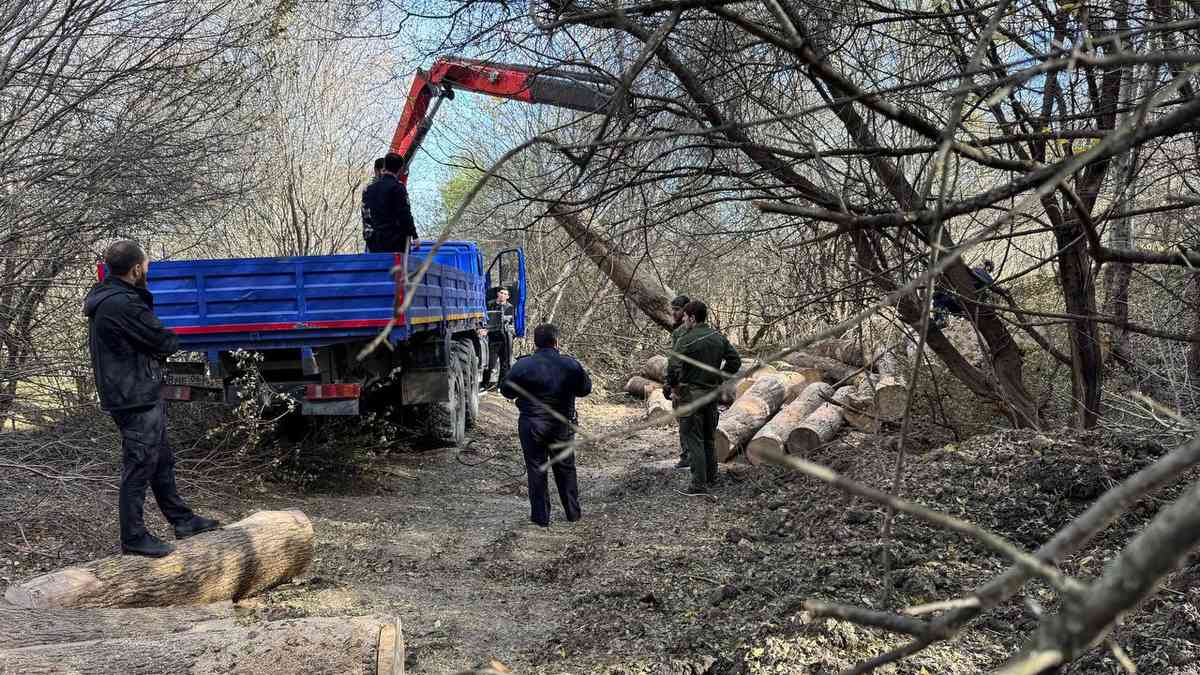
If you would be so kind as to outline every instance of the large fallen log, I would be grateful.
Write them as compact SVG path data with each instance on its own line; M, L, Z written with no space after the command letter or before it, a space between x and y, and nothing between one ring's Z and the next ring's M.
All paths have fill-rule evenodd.
M625 392L637 398L643 399L647 399L654 389L661 389L662 385L658 382L648 379L644 377L635 375L628 380L624 387Z
M674 292L662 285L654 274L651 265L635 259L622 252L618 244L587 228L574 213L564 206L556 204L551 206L548 212L577 245L612 281L631 300L650 318L663 328L669 331L674 328L674 319L670 304Z
M808 384L800 395L787 404L756 433L746 447L747 460L752 464L760 464L763 452L770 450L781 453L786 452L786 443L791 432L801 425L810 414L826 402L822 396L832 396L833 390L829 384L817 380Z
M833 402L825 402L813 412L787 436L786 451L790 454L804 454L833 439L844 424L843 411L841 405L854 391L855 387L842 387L835 392L832 398Z
M787 399L790 381L788 376L795 373L774 373L769 375L760 376L745 393L739 396L719 420L715 441L716 459L721 462L729 461L737 452L782 406Z
M665 382L668 365L668 357L660 355L649 358L643 365L640 375L644 378L661 383Z
M259 512L219 530L202 534L177 543L176 550L168 556L156 559L137 556L113 556L78 567L65 568L10 587L4 596L9 603L24 608L56 608L154 607L203 604L252 596L288 580L304 571L313 558L313 526L300 510Z
M130 609L26 609L0 603L0 650L58 643L125 638L177 633L196 628L232 627L235 610L231 601L202 606L186 607Z
M814 368L821 371L826 382L833 383L852 377L858 368L846 364L838 360L804 351L797 351L786 356L784 360L798 368Z
M373 617L319 618L287 620L216 630L201 630L136 638L98 640L80 643L64 643L0 650L0 672L34 675L53 673L71 673L75 675L178 673L219 673L243 675L333 673L353 675L401 675L404 671L403 641L398 621Z

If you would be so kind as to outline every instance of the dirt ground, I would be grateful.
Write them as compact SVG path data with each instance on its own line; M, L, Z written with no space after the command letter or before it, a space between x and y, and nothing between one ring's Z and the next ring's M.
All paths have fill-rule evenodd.
M904 642L893 635L809 616L801 604L810 597L878 607L884 583L880 572L879 509L773 467L723 466L724 482L711 497L683 497L688 472L672 468L677 451L675 426L646 430L578 457L583 521L566 524L556 499L549 530L529 526L525 479L509 403L488 396L481 426L463 452L446 449L390 454L343 490L266 489L237 496L206 490L193 498L199 508L230 522L258 509L300 508L315 522L317 555L307 575L250 602L277 616L342 616L384 612L402 618L411 673L449 673L497 661L519 673L755 673L831 674ZM953 445L933 431L917 430L917 449L909 458L905 493L917 501L986 526L1030 548L1083 510L1103 490L1162 454L1163 449L1093 434L1048 436L1008 430ZM46 570L111 552L116 531L112 482L98 484L92 501L47 502L19 526L0 524L0 586ZM893 608L959 596L1004 569L1003 562L968 542L901 517L892 549ZM1143 673L1200 673L1200 614L1196 606L1200 565L1193 559L1115 633ZM934 675L987 672L1015 651L1036 625L1036 611L1054 611L1055 597L1032 583L1012 603L984 616L954 642L936 646L885 672ZM880 439L849 433L811 458L870 485L888 488L896 451ZM1063 564L1068 573L1093 577L1164 501L1139 504L1091 548ZM582 402L579 417L586 432L608 431L641 418L640 405L617 396ZM1119 673L1112 655L1099 647L1065 673Z

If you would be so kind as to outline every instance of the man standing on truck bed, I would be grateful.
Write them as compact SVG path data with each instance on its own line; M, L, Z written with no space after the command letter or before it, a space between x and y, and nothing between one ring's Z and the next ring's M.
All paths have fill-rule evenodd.
M122 552L161 558L175 549L146 530L142 513L148 484L164 516L173 526L177 540L220 527L217 521L195 515L177 493L174 451L167 441L165 405L160 395L163 382L161 361L179 350L178 336L164 328L153 312L153 297L147 288L148 256L134 241L119 241L106 250L107 277L90 291L84 302L84 313L88 318L89 351L102 409L111 415L121 433L123 448L119 508Z
M686 330L675 342L672 355L669 359L666 386L671 392L673 402L680 407L690 405L700 398L713 393L725 380L721 373L734 374L741 368L740 356L726 338L707 324L707 306L699 300L692 300L683 308ZM685 495L705 494L717 480L717 465L715 457L715 437L718 421L717 400L715 396L710 401L688 415L679 417L681 440L689 455L691 466L691 485Z
M590 395L592 385L589 376L578 361L559 352L559 331L553 324L541 324L534 330L535 353L518 359L499 389L504 397L516 400L519 411L518 429L525 460L532 522L541 527L549 527L550 505L547 474L542 468L558 450L552 446L572 440L577 419L575 398ZM551 467L567 521L574 522L581 518L574 453L551 465Z
M399 155L390 153L384 157L383 169L378 178L370 183L363 192L362 216L364 238L368 252L407 253L409 244L417 238L417 234L406 189L399 177L405 166L403 160Z
M482 385L486 388L490 387L492 372L498 368L496 385L503 383L511 366L513 337L512 331L513 307L508 301L510 292L504 288L500 288L494 301L489 303L487 311L488 325L487 329L489 360L484 372Z

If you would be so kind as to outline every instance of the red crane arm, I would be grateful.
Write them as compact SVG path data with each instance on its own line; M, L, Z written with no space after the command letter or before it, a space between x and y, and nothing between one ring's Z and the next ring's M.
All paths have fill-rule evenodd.
M437 60L429 71L417 70L402 114L388 151L404 158L405 168L400 180L407 180L407 168L429 129L443 98L453 98L453 90L484 93L503 98L531 103L546 104L587 112L603 111L610 103L613 90L609 80L597 75L457 58L442 58Z

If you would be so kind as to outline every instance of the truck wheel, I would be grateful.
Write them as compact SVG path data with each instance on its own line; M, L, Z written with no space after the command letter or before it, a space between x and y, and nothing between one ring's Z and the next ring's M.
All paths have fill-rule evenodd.
M447 375L449 379L450 401L429 405L426 421L428 431L431 436L442 442L457 446L462 444L466 437L466 398L464 368L456 353L452 353Z
M466 400L465 413L466 411L465 425L468 430L475 427L478 418L479 404L479 360L472 345L465 341L456 341L454 345L455 351L458 356L463 367L465 396Z

